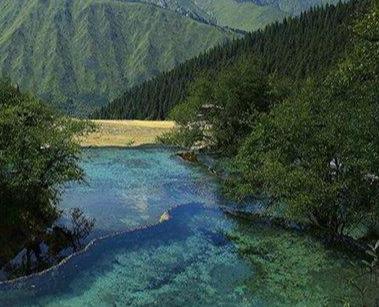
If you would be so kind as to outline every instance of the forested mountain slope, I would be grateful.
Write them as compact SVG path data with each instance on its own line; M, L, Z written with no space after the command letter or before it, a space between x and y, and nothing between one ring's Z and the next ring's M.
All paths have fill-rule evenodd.
M0 74L9 77L13 83L17 83L23 91L27 90L37 94L45 100L55 103L59 109L75 114L86 114L92 109L121 94L125 88L131 87L196 55L200 52L236 36L234 32L215 26L206 24L151 4L113 0L65 0L55 1L33 0L0 0Z
M65 0L57 1L35 0L0 0L0 75L19 85L22 91L29 91L54 104L61 110L70 114L83 115L119 96L127 89L170 69L212 47L242 35L242 30L258 29L276 20L281 20L286 16L293 16L313 6L339 0L169 0Z
M140 118L161 119L166 117L169 110L186 96L188 86L193 79L203 71L219 69L234 62L242 57L252 57L259 58L268 72L275 72L288 77L299 80L311 75L320 75L340 58L349 43L351 31L345 25L351 23L358 11L366 6L367 1L353 1L348 3L331 6L321 9L315 9L303 14L298 18L290 18L281 23L276 23L267 27L264 31L254 32L241 39L228 43L221 47L217 47L205 54L190 60L170 71L131 89L93 115L98 118Z
M142 0L153 3L163 7L200 20L226 27L248 31L259 29L275 21L279 21L286 17L298 15L302 12L307 10L314 6L318 6L332 3L336 4L340 0Z

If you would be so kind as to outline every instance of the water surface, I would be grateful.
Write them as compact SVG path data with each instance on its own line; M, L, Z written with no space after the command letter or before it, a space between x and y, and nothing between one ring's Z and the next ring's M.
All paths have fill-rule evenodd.
M0 285L0 306L239 306L338 306L345 302L354 302L358 297L346 284L346 279L354 273L346 256L328 249L315 239L300 233L235 219L224 214L220 208L227 203L219 194L216 180L199 168L192 167L177 158L171 150L160 148L140 149L95 149L86 151L83 165L88 175L88 186L74 185L68 188L63 198L62 205L67 208L80 206L89 216L96 218L96 229L92 237L124 230L131 231L98 241L87 251L74 257L64 264L39 276L35 276L10 284ZM170 221L153 226L163 212L173 207ZM142 226L147 227L139 230L132 230Z
M220 203L215 179L206 175L200 168L192 167L178 158L173 150L157 147L121 149L114 148L94 149L85 149L82 165L86 174L86 185L74 184L66 188L66 192L62 195L61 208L68 209L78 207L84 211L86 215L96 219L96 227L92 237L135 228L154 223L158 221L163 212L175 207L192 202L200 202L205 205L214 205Z

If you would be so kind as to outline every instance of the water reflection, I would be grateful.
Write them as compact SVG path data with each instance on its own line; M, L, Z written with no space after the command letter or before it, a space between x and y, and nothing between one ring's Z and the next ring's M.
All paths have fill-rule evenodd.
M171 213L172 219L160 224L98 241L85 252L72 258L66 263L40 276L36 276L11 284L0 285L0 306L144 306L148 305L167 306L213 306L217 305L234 306L292 306L298 304L304 306L339 305L343 299L347 302L356 303L356 293L343 282L354 273L346 256L327 249L319 242L305 235L228 217L219 208L227 203L218 193L217 185L213 178L196 168L191 168L176 158L171 151L159 148L144 150L117 150L111 149L87 150L84 166L88 174L88 186L71 186L63 198L63 205L66 209L79 205L89 217L95 217L97 222L94 236L156 223L163 212L177 206Z

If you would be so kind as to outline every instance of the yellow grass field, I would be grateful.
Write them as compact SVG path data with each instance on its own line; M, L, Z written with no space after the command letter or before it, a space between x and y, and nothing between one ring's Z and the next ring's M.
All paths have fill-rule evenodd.
M80 141L81 145L84 147L103 147L112 146L121 147L136 146L144 144L151 144L156 142L156 138L164 133L169 131L175 127L175 123L171 121L156 121L134 120L93 120L97 127L96 131L88 135Z

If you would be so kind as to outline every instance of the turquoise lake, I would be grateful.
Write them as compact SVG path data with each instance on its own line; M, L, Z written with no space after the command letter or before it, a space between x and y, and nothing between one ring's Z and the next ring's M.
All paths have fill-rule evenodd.
M83 166L87 175L87 184L67 186L60 205L65 209L80 207L88 216L96 219L96 224L90 240L109 235L106 239L98 240L84 252L71 258L64 264L42 274L10 283L0 284L0 306L342 306L344 302L356 302L358 296L345 282L355 271L350 266L350 260L341 253L330 250L317 240L296 231L289 231L263 224L248 222L228 216L221 210L225 206L234 206L220 195L217 181L202 168L193 166L179 159L173 150L156 147L131 149L89 149L84 151ZM158 223L162 214L169 211L171 218L168 222Z

